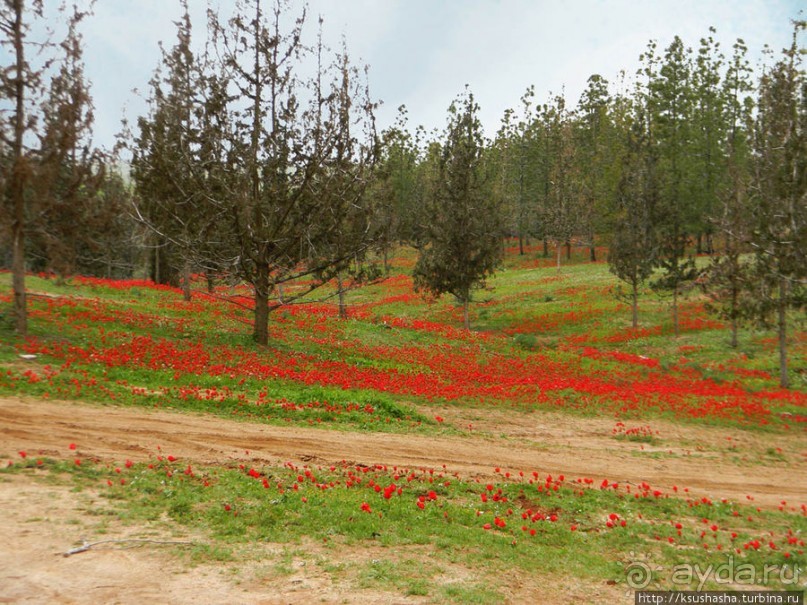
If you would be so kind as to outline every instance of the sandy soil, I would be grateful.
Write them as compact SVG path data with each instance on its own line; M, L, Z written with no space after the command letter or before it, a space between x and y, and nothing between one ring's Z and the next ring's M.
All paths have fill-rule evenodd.
M250 424L194 415L68 402L37 401L9 398L0 400L0 456L15 456L18 450L57 457L69 456L68 444L77 443L80 457L114 461L151 459L159 450L197 464L285 463L329 464L347 459L356 463L441 468L466 478L494 476L494 469L547 473L633 483L646 482L665 491L687 487L693 495L744 501L751 494L757 506L776 507L782 499L794 504L807 501L807 437L803 431L777 437L737 430L685 426L654 421L651 428L658 433L652 445L613 438L614 419L585 419L550 413L517 413L501 410L455 408L421 409L424 413L441 415L450 424L475 434L432 436L360 433ZM317 558L316 545L297 558L283 545L266 545L261 560L270 561L283 557L291 571L273 575L264 565L185 565L171 547L153 543L109 543L69 557L61 556L99 524L93 517L93 493L76 494L61 485L36 483L31 477L12 476L0 482L0 603L421 603L429 600L356 588L349 572L333 575L310 563ZM508 600L513 603L567 601L578 597L584 602L633 602L613 585L589 586L531 576L515 579ZM134 528L107 522L104 536L90 535L87 540L145 537ZM347 554L347 565L390 556L389 552L374 553L372 548ZM463 569L446 569L444 581L462 582L471 572ZM155 541L193 540L193 535L145 535ZM406 555L427 561L428 551Z

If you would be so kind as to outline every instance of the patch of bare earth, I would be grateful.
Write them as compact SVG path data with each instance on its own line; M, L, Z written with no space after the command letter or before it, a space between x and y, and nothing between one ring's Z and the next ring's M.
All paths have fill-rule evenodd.
M633 483L647 482L668 492L675 485L689 488L692 495L741 500L752 494L758 506L775 507L782 500L801 503L807 493L807 439L803 432L773 436L731 429L699 427L652 421L656 435L651 444L614 439L614 420L490 409L443 408L424 409L469 434L436 436L360 433L252 424L196 415L76 403L0 398L0 455L16 456L17 451L63 458L71 455L69 443L78 443L78 456L116 462L151 459L160 449L198 465L281 464L287 461L324 465L343 461L420 468L442 468L466 478L495 476L494 469L558 474ZM187 545L157 543L204 541L164 522L147 527L127 525L98 515L97 496L87 489L76 493L65 485L28 475L7 475L0 483L0 603L420 603L433 602L437 589L423 597L361 581L366 569L376 561L412 561L427 566L436 564L427 547L393 549L372 545L346 548L312 543L301 545L268 544L250 545L249 556L237 562L191 564ZM549 576L538 571L514 573L496 588L512 603L586 602L595 603L633 602L619 586ZM476 571L441 561L432 581L437 585L474 585L480 578ZM136 539L152 542L109 542L65 558L62 554L86 541Z
M185 542L202 543L205 537L184 535L180 531L127 526L114 520L98 520L93 511L94 496L86 490L78 493L63 485L43 484L28 476L8 476L0 482L0 535L4 536L0 556L0 603L82 604L203 603L241 604L330 603L415 603L424 601L371 590L355 591L348 575L340 581L317 565L316 548L306 548L304 556L290 555L286 545L266 544L258 546L262 552L251 552L250 562L242 564L224 563L191 564L182 551ZM92 546L86 551L64 556L73 548L82 546L86 540Z

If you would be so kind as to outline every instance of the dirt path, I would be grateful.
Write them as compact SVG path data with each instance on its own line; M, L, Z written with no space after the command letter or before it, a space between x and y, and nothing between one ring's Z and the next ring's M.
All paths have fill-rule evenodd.
M75 403L0 398L0 455L13 460L19 451L62 458L74 455L112 461L147 460L158 453L171 454L198 465L303 463L321 466L346 460L369 465L377 463L419 468L444 468L467 479L495 477L494 469L547 473L633 483L644 481L667 492L675 485L689 488L692 494L743 501L750 493L758 506L776 507L782 499L794 504L807 501L807 436L802 432L777 437L774 443L765 434L653 422L654 442L640 443L613 438L614 419L582 419L566 415L452 407L422 409L471 434L430 436L362 433L250 424L196 415ZM60 556L83 535L95 536L93 510L98 496L87 490L76 495L64 486L36 483L28 476L13 475L0 482L0 603L311 603L425 603L429 599L356 589L350 577L336 577L311 564L316 548L299 558L285 551L285 545L265 545L265 561L283 557L293 571L276 577L265 564L188 566L163 546L98 548L67 558ZM537 577L521 577L507 596L508 602L634 602L620 588L607 585L585 585L567 578L551 579ZM125 538L139 530L110 520L105 530L110 537ZM369 548L352 553L358 566L390 554ZM176 533L148 536L156 540L187 540L195 537ZM461 582L468 570L447 570ZM79 445L75 453L69 450L70 442ZM412 555L429 557L426 551Z
M493 476L495 467L515 472L563 473L570 478L585 477L637 484L643 481L664 491L687 487L692 494L745 501L746 494L754 495L756 505L774 507L782 500L801 503L807 500L807 438L804 433L772 437L763 434L653 422L658 435L653 445L613 438L613 419L586 419L557 414L525 414L484 410L440 409L445 420L463 429L470 424L478 434L470 436L434 436L349 432L252 424L196 415L75 403L0 399L0 449L10 456L19 450L64 455L70 442L78 443L80 456L121 461L125 458L144 461L161 451L200 464L233 464L240 461L273 464L289 461L324 465L345 460L369 465L378 463L418 468L445 468L466 478Z

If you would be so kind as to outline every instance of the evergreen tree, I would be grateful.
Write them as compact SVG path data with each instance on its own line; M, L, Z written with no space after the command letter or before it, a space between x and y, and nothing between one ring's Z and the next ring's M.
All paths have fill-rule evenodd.
M222 135L211 128L210 107L205 95L212 97L220 90L204 74L205 57L196 57L191 49L191 25L187 2L183 2L183 16L177 23L177 41L170 51L163 51L162 65L152 80L151 112L138 120L139 133L133 144L133 178L136 185L138 217L150 230L150 271L152 279L159 283L182 284L186 300L190 298L190 273L193 265L203 265L210 242L218 239L214 232L225 224L216 208L203 202L214 169L211 164L210 151L222 147L213 142Z
M29 204L31 216L36 217L29 225L29 256L36 256L31 268L55 272L61 281L76 269L82 251L93 247L93 238L108 227L104 222L113 218L100 207L104 200L97 195L104 183L107 159L92 144L93 108L88 85L84 77L82 42L77 26L83 15L75 12L68 24L68 32L60 46L63 52L58 69L51 79L47 95L41 105L41 120L38 152L32 157L31 168L33 173L30 185L31 193Z
M0 28L4 34L3 45L11 48L14 62L0 70L0 84L3 98L7 99L14 105L7 123L3 123L2 137L7 149L7 158L3 165L3 200L6 212L2 213L9 217L8 229L12 252L12 287L16 332L23 337L27 335L27 311L25 285L25 265L26 209L25 190L30 176L29 153L23 140L34 124L29 115L30 98L38 96L42 71L32 67L26 57L29 44L25 40L31 24L25 19L32 16L26 12L24 0L9 0L0 5ZM42 18L42 0L34 0L32 4L33 18Z
M805 305L805 285L807 281L807 83L802 63L804 51L798 43L798 36L807 26L803 20L795 23L792 45L784 51L784 57L764 74L759 84L757 109L753 135L754 164L751 244L754 254L753 281L755 288L746 308L749 315L759 323L767 324L773 315L778 335L780 375L780 386L787 388L789 384L787 357L787 312L789 308L803 309Z
M85 274L117 279L131 277L138 265L142 250L142 241L139 237L138 225L131 215L133 196L132 187L113 165L107 164L103 179L96 187L94 196L83 210L81 222L85 229L76 253L76 271Z
M576 130L578 171L581 179L581 232L587 236L591 262L596 261L596 235L608 231L608 210L614 207L614 199L619 181L624 146L615 127L611 113L612 100L608 92L608 81L596 74L588 78L588 87L581 97L577 110Z
M357 148L359 143L352 133L352 119L350 109L356 92L354 81L358 76L358 71L350 65L347 50L343 45L342 53L336 58L338 67L332 89L338 97L337 114L338 127L334 133L336 139L334 155L327 161L324 177L328 185L317 189L319 203L329 208L340 208L343 212L333 221L337 235L328 256L338 260L336 275L339 317L346 320L348 316L345 295L349 289L376 279L382 274L376 261L377 253L385 250L389 242L388 225L378 220L380 205L371 192L375 166L356 164L356 159L371 161L378 150L367 150L365 157ZM370 98L366 89L363 94L365 99Z
M536 224L535 235L543 240L543 255L546 259L549 255L549 239L551 235L549 231L550 194L552 189L552 172L554 168L555 157L553 130L552 125L556 108L548 104L542 104L538 110L536 119L533 126L536 160L533 171L535 182L534 197Z
M535 205L538 170L538 147L536 139L536 117L534 105L534 87L530 86L521 98L521 115L510 109L506 110L501 127L490 150L497 168L496 195L501 199L509 217L508 231L517 235L519 244L519 255L525 255L525 243L535 230Z
M730 323L730 347L738 347L738 330L742 315L742 300L748 290L750 277L747 264L743 258L748 249L750 207L748 194L750 174L750 162L749 129L753 102L750 96L753 86L750 79L751 70L746 59L747 49L743 41L739 39L734 46L734 53L728 65L721 92L724 107L725 151L725 176L717 192L717 205L712 214L707 217L714 229L723 236L724 246L712 260L701 283L711 300L706 308Z
M620 181L617 191L613 234L608 256L609 270L629 287L628 299L631 305L633 329L638 328L638 303L641 287L652 274L656 262L654 229L653 222L658 194L656 183L656 152L650 144L646 118L640 108L639 113L633 123L630 133Z
M417 228L417 203L418 193L417 170L420 154L418 147L418 136L412 136L407 127L407 109L400 105L395 124L382 133L380 155L375 173L374 184L374 193L378 200L378 211L390 246L393 242L406 243L414 241Z
M502 258L502 242L504 219L500 202L490 194L489 170L484 164L483 152L485 145L478 116L479 107L469 91L450 105L448 127L440 153L436 177L428 205L429 222L423 226L424 239L414 271L415 288L439 296L446 293L453 294L462 306L465 328L470 329L469 307L474 289L484 286L486 278L494 273Z
M659 197L653 220L656 232L657 252L657 266L664 272L650 284L655 288L671 292L674 334L679 335L678 306L684 286L696 278L695 260L687 251L691 227L694 223L695 211L688 194L692 177L691 136L692 97L690 52L677 35L666 51L657 74L649 81L648 104L653 144L658 150L658 175Z
M710 27L710 35L702 39L692 72L692 99L691 136L689 157L693 160L686 195L693 208L692 223L686 228L696 236L698 254L704 251L711 254L715 251L712 240L714 223L709 219L715 216L719 194L725 183L726 173L727 108L724 90L721 86L721 75L724 70L724 58L712 36L716 31Z
M545 236L553 239L555 244L557 270L561 269L561 251L565 244L567 248L567 258L570 257L572 239L581 225L582 205L582 182L581 167L577 159L577 151L572 119L566 108L564 98L558 95L546 113L550 154L552 158L548 174L548 182L547 195L542 213Z
M0 167L1 202L0 225L11 246L13 303L16 331L21 336L27 335L27 311L25 285L26 243L33 233L50 234L50 252L55 255L58 242L54 233L77 228L68 219L62 220L51 208L67 199L80 199L80 191L95 163L82 150L91 121L90 102L82 76L80 53L81 44L75 28L88 14L75 8L71 15L62 10L68 33L60 47L65 53L66 61L53 80L49 91L44 83L56 60L52 51L56 45L52 40L38 41L29 39L32 23L45 21L45 8L42 0L32 0L26 9L25 0L4 0L0 6L0 43L11 52L4 53L4 63L0 72L0 95L8 104L7 119L0 123L3 161ZM51 226L39 221L43 212L51 212ZM40 205L36 208L32 207L35 200ZM36 184L36 196L31 192Z

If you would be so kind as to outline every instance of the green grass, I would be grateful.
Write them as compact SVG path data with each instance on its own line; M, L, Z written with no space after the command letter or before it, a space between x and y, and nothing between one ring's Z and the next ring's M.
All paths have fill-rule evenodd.
M462 331L461 311L449 297L429 302L413 294L405 272L349 293L351 320L338 320L331 302L278 308L270 318L271 345L261 348L252 343L249 311L199 294L188 304L177 291L99 283L58 283L31 275L27 288L41 295L30 298L30 338L24 342L12 332L9 274L0 274L0 394L185 411L250 422L356 431L464 435L469 438L500 439L495 429L482 435L443 423L417 409L511 410L525 420L536 410L613 418L636 430L659 418L682 424L719 426L766 435L803 433L806 343L802 324L794 316L790 351L793 388L785 394L777 386L777 355L772 333L743 328L738 349L727 347L728 331L706 315L696 292L682 302L683 333L672 339L669 302L645 291L640 304L641 333L629 331L629 309L612 295L616 281L604 264L575 261L558 272L534 253L525 258L510 257L472 306L473 335ZM99 535L114 521L150 528L176 527L205 539L183 552L189 563L211 561L234 563L261 558L260 545L283 544L287 550L264 570L271 577L293 573L292 559L316 544L307 557L329 574L349 578L355 585L439 602L488 603L505 601L511 575L576 578L585 583L625 582L625 568L641 552L663 569L654 580L669 587L669 572L680 559L704 566L721 564L729 554L759 571L766 565L807 564L801 545L784 557L787 532L804 539L807 523L799 511L758 510L745 504L703 503L669 495L633 497L633 492L579 485L570 477L549 494L524 480L501 478L494 487L506 500L482 502L485 483L413 469L411 481L387 469L259 467L251 477L249 467L187 468L187 462L153 461L116 472L113 465L44 460L41 466L29 458L0 470L0 474L23 473L35 480L71 485L76 491L101 490L103 505L88 511ZM663 389L638 398L635 408L578 385L589 378L630 391L634 384L693 385L692 394L667 397ZM790 464L796 454L770 447L750 461L741 449L727 451L740 467ZM731 400L733 388L743 405L729 415L683 414L679 411ZM612 435L616 439L663 447L667 436L639 430ZM510 391L484 390L504 382L511 367L528 367ZM384 487L394 482L403 492L387 499L368 486L371 480ZM530 381L554 372L558 383L530 391ZM668 452L634 451L630 454L659 461L676 455ZM469 367L479 374L468 387L461 372ZM409 267L413 254L407 250L394 263ZM353 549L357 560L341 564L341 553ZM436 395L418 389L425 383L444 389ZM418 508L416 500L432 491L436 497ZM362 484L347 487L351 472L362 477ZM612 513L627 526L606 527ZM296 481L308 469L317 480ZM33 349L33 361L19 357ZM760 548L743 546L760 539ZM778 548L766 545L772 534ZM0 452L16 461L16 452Z
M428 303L411 292L411 282L403 275L350 292L353 320L337 320L332 303L278 308L270 319L271 344L267 350L255 346L249 337L251 317L247 310L200 294L191 302L182 301L180 292L146 287L121 288L119 282L65 283L29 276L28 287L39 295L30 298L30 338L41 348L56 347L61 353L40 355L34 362L22 363L17 355L27 347L13 335L8 294L0 322L0 380L0 392L79 399L190 410L265 422L338 426L360 430L436 430L427 418L419 417L410 404L424 400L414 392L399 394L287 380L269 380L267 397L299 404L305 409L268 411L254 407L264 387L248 375L161 370L146 364L105 364L101 352L139 338L167 341L181 351L197 347L214 358L219 351L239 351L269 364L276 355L349 366L352 373L372 372L413 377L432 374L433 351L457 359L449 363L462 364L469 351L478 357L481 365L499 355L525 361L541 356L569 367L569 371L630 383L637 376L650 381L662 375L723 385L736 385L749 393L776 390L777 356L771 333L743 329L739 350L726 347L727 331L703 313L703 302L695 293L682 303L683 335L672 339L668 303L645 292L641 314L643 335L630 335L627 308L610 294L616 282L603 263L576 262L561 269L533 267L536 255L525 259L512 257L477 296L473 321L478 338L469 337L461 329L460 311L449 297ZM554 406L560 403L572 413L599 413L609 407L572 389L551 394ZM805 392L804 334L795 330L791 347L791 374L796 392ZM320 398L337 406L368 403L379 410L374 419L351 413L330 414L308 406ZM659 361L654 369L605 357L591 359L580 355L585 347L608 353L650 357ZM782 417L803 417L803 403L779 399L769 419L776 427ZM669 412L651 407L621 410L624 417L671 417ZM100 353L65 364L66 352L76 347ZM19 375L27 368L50 374L47 381L35 382ZM218 393L212 402L196 395L188 397L187 389L215 389ZM727 424L725 417L698 417L698 423ZM434 328L395 324L397 320L430 322ZM480 400L458 396L444 403L478 404ZM0 274L0 298L10 285L9 274ZM742 423L747 428L771 429L771 423ZM526 399L507 403L524 407L534 404Z
M543 481L501 477L492 485L421 470L352 467L345 465L331 469L318 467L196 468L181 460L170 462L164 458L124 468L84 461L78 467L70 461L24 459L0 471L0 478L11 473L26 474L36 481L73 485L74 490L98 490L93 515L140 527L183 529L187 534L201 536L189 555L197 561L247 561L255 544L286 544L285 554L272 562L272 574L291 574L291 552L306 553L308 544L322 545L313 555L326 572L341 575L352 569L358 587L465 602L484 602L497 597L513 572L577 578L586 582L625 582L625 557L647 553L660 568L655 579L663 585L682 558L691 565L718 566L730 556L761 574L766 565L807 565L803 547L786 545L785 536L807 534L807 517L727 502L704 503L649 493L637 499L624 489L581 488L573 479L554 483L559 489L543 489ZM455 567L474 571L475 583L442 584L436 580ZM370 547L373 559L359 567L339 563L341 550L360 553ZM774 579L768 588L786 588L788 584ZM759 549L742 546L755 539L763 542ZM382 490L391 484L397 488L388 499ZM775 551L766 545L771 538L778 543ZM421 496L426 500L422 509L415 505ZM678 536L674 523L684 528ZM606 526L612 516L614 527Z

